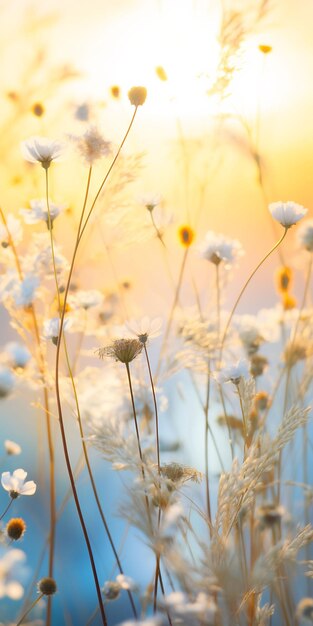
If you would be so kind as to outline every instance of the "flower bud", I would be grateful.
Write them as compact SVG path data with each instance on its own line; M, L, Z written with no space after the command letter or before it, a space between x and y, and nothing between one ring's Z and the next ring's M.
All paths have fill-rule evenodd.
M147 91L145 87L141 86L135 86L130 89L128 93L128 97L130 101L130 103L136 107L143 105L146 99L147 95Z
M13 518L9 520L9 521L6 528L8 537L12 540L18 540L22 537L25 532L26 528L26 524L22 518Z
M38 583L38 591L44 595L49 596L55 594L57 590L57 586L55 580L50 577L46 577L41 579Z

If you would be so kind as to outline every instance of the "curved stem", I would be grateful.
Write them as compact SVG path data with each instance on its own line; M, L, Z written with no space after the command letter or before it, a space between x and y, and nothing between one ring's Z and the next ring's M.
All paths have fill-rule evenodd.
M7 512L10 508L14 500L14 498L11 498L10 502L9 503L0 517L0 522L3 519Z
M220 360L221 362L223 349L228 330L232 319L236 309L242 296L254 275L271 254L277 249L284 239L287 233L288 229L286 226L284 232L281 237L265 256L262 259L250 275L246 281L239 294L232 309L226 324L221 343L220 354Z
M189 248L188 246L185 250L181 265L177 284L171 309L168 320L167 325L161 347L159 359L156 371L155 379L157 379L160 370L162 359L163 354L165 349L167 340L170 332L173 320L173 316L179 299L180 291L182 283L184 271L188 254Z
M100 186L92 204L84 224L83 220L86 208L91 179L92 167L89 168L88 180L85 197L80 219L76 241L70 266L67 282L65 289L62 309L60 313L59 334L57 343L55 377L57 404L62 441L66 463L74 498L78 514L82 528L88 551L95 582L99 605L100 610L103 623L107 624L98 580L92 553L88 535L85 525L80 506L75 485L75 482L70 462L64 425L59 382L59 372L60 350L62 338L67 300L79 245L88 222L99 196L115 164L128 135L136 115L137 107L136 107L130 123L117 152Z
M160 456L159 435L158 414L158 410L155 391L151 369L147 350L145 341L144 345L144 349L149 375L153 398L155 413L155 419L156 441L156 447L157 459L158 471L159 477L161 473L160 466ZM156 612L157 602L158 582L160 574L160 554L157 554L156 557L155 581L154 584L154 596L153 603L154 613ZM159 508L158 517L158 528L160 527L161 513L161 508Z
M100 186L92 203L91 207L89 211L83 227L79 229L78 236L78 243L79 243L83 235L88 222L93 211L96 203L105 184L117 160L125 142L128 136L134 121L137 111L138 107L135 108L134 112L128 127L122 141L112 162Z
M73 473L69 456L63 418L60 395L59 382L59 358L57 358L56 365L56 395L61 433L63 447L67 469L79 518L83 532L88 552L94 579L103 626L107 626L107 622L102 599L101 591L92 551L88 533L80 505L77 492ZM49 205L48 192L48 170L46 170L46 193L48 216L48 226L50 234L52 257L53 266L58 303L58 310L60 316L61 308L60 295L56 267L52 229L52 223ZM61 328L61 320L60 320L58 340L57 343L57 349L59 348L62 338L63 328ZM62 314L65 313L65 305L64 303ZM56 355L59 356L59 351Z
M42 598L44 594L40 594L31 605L29 608L23 615L19 620L16 625L16 626L20 626L24 620L31 611Z
M44 396L44 402L49 456L50 508L50 533L49 556L49 564L48 569L50 577L53 577L54 554L55 542L56 506L55 481L54 448L51 425L51 421L48 390L46 376L46 369L44 356L42 351L39 331L35 309L32 303L30 308L33 320L35 338L38 350L38 365L44 384L43 392ZM13 254L18 274L21 281L23 280L23 274L16 248L3 211L0 207L0 215L8 236L8 241ZM49 596L47 604L46 626L50 626L51 620L51 610L52 598Z

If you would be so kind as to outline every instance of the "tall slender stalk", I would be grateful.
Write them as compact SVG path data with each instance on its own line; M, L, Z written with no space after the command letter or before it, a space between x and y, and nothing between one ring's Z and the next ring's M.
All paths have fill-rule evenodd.
M59 381L58 377L59 371L59 361L57 361L56 370L56 395L61 433L65 459L76 506L85 539L95 583L96 590L102 621L104 626L107 625L106 615L104 609L99 581L97 573L92 550L87 529L82 512L79 501L69 455L63 419L59 388ZM60 294L57 275L54 246L54 241L52 231L52 222L49 204L48 189L48 169L46 169L46 194L48 217L48 226L50 235L52 258L53 267L58 303L58 308L59 316L61 309ZM61 325L60 323L57 347L60 345L62 338L62 332ZM63 305L63 310L66 308Z
M225 342L229 327L236 309L240 301L242 296L254 275L271 254L278 248L284 239L287 233L288 229L286 226L283 234L280 238L276 243L257 265L246 281L241 290L234 304L226 324L222 338L221 342L220 353L220 362L222 359L222 355Z
M60 349L62 339L67 300L79 245L97 201L104 186L115 164L123 146L128 136L136 115L138 106L135 109L128 127L116 154L101 183L96 194L84 223L83 221L86 208L90 183L92 168L89 169L88 180L84 203L80 218L76 241L69 270L68 278L64 293L62 310L60 310L60 314L59 333L57 345L55 377L57 404L62 441L66 463L74 498L78 514L82 528L90 560L95 582L101 616L103 623L106 624L106 619L101 596L101 592L88 535L78 498L69 456L63 418L62 406L60 397L59 374Z
M22 624L24 620L31 611L37 604L42 599L43 595L42 592L34 601L19 620L16 625L16 626L20 626Z
M184 253L180 269L177 283L173 301L168 320L163 339L162 343L158 362L156 370L155 379L157 379L159 374L162 362L162 358L166 347L166 343L169 336L173 320L174 313L176 309L178 302L185 268L189 249L191 249L187 247Z
M55 471L54 448L51 425L51 421L46 371L45 359L42 350L39 329L34 305L31 304L30 309L33 320L35 339L38 351L38 367L43 380L44 385L43 390L45 415L49 457L49 476L50 518L50 531L49 554L48 569L49 577L53 577L55 542L56 508L55 477ZM0 215L8 236L8 241L13 254L17 271L21 282L23 279L23 274L17 251L9 229L5 215L0 206ZM52 597L48 597L46 619L46 626L50 626L51 622Z

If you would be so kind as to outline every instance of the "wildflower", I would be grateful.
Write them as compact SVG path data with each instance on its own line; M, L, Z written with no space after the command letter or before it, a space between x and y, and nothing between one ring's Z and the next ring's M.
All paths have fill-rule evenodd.
M262 529L268 528L272 528L280 523L283 515L285 511L284 511L283 507L277 505L273 503L265 503L257 508L256 512L256 516Z
M65 207L60 205L57 205L50 201L49 202L49 212L46 199L35 199L30 201L30 209L20 209L20 213L23 217L26 224L35 224L44 221L49 229L49 213L52 225L54 221Z
M106 600L109 601L115 600L119 597L121 589L120 585L117 582L113 581L106 581L103 588L103 593Z
M212 231L208 231L206 235L203 243L199 248L201 256L217 266L223 261L227 270L231 263L235 261L237 257L243 254L243 250L239 241L228 238L221 234L217 234Z
M0 599L6 596L13 600L18 600L23 596L24 590L21 584L14 578L20 574L19 569L26 557L24 551L17 549L12 549L3 556L0 560Z
M291 268L287 266L282 266L277 269L275 279L276 277L276 283L278 292L281 293L288 292L289 288L290 288L292 279L292 275L293 273Z
M130 101L130 103L136 107L143 105L146 99L147 95L147 91L145 87L141 86L135 86L130 89L128 93L128 97Z
M39 102L37 102L33 104L32 109L32 113L37 117L42 117L45 111L44 106Z
M272 50L272 46L267 44L260 44L258 47L259 49L264 55L269 54Z
M270 399L268 393L263 391L259 391L256 395L254 399L254 403L256 410L264 411L265 410L269 407L270 403Z
M193 230L190 226L186 225L179 228L178 233L179 238L181 243L184 247L189 247L192 243L194 239L195 234Z
M1 366L0 367L0 398L4 398L5 397L11 392L14 387L15 383L15 379L13 374L12 373L7 367Z
M265 369L268 365L268 360L267 358L263 356L258 354L254 354L251 358L250 367L250 372L253 377L257 377L262 375L263 374Z
M43 336L47 339L51 339L53 344L57 345L58 341L60 324L60 320L58 316L44 321L44 325ZM68 317L63 323L63 332L65 332L70 326L72 322Z
M69 300L72 308L82 308L86 310L99 305L103 302L104 298L103 294L97 290L80 290L74 293L76 294L70 296Z
M7 228L4 224L0 224L0 245L5 249L9 247L12 239L14 244L18 244L22 239L23 233L20 220L16 219L12 214L9 214L6 220ZM11 236L9 238L8 230Z
M165 69L161 66L157 66L155 69L156 74L159 79L164 82L168 80L168 78Z
M18 469L13 472L12 476L9 472L3 472L1 478L1 483L4 489L9 492L11 498L15 499L20 495L33 495L36 491L36 485L34 481L30 481L24 482L27 474L23 469Z
M300 205L292 201L284 202L280 201L275 203L271 203L269 206L269 210L273 218L281 224L281 225L287 229L295 224L306 215L307 209Z
M57 590L57 586L55 581L53 578L49 577L43 577L38 583L38 591L44 595L49 596L55 594Z
M76 144L78 151L85 161L89 166L93 165L95 161L101 158L110 154L111 150L111 143L105 140L98 129L94 126L90 126L82 136L70 136L70 139L74 141Z
M8 523L6 527L6 531L9 538L12 540L16 541L20 539L24 534L26 530L26 526L25 521L21 518L11 518Z
M32 163L40 162L44 169L48 169L52 161L58 161L62 153L63 149L62 145L58 142L44 137L36 137L36 136L28 139L21 144L22 153L25 159Z
M121 590L135 591L137 588L135 582L131 578L121 574L116 576L116 581L107 581L104 586L103 591L106 600L114 600L118 598Z
M25 368L31 357L29 350L22 344L18 342L10 342L5 345L4 349L7 354L9 358L10 365L14 368Z
M160 333L160 330L162 326L162 319L158 317L151 319L147 316L145 316L138 322L132 319L126 326L130 332L136 335L141 343L145 344L149 338L157 337Z
M248 356L251 356L258 352L259 348L263 344L265 340L256 321L252 316L245 315L238 318L238 329L239 337L243 345Z
M19 455L20 454L22 450L21 446L13 441L9 440L5 440L4 443L5 450L8 455L11 456Z
M118 85L114 85L110 87L110 91L111 95L114 99L119 99L121 91L119 86Z
M113 357L116 361L120 361L122 363L127 364L134 360L141 352L143 347L143 343L138 340L134 339L116 339L111 346L101 348L97 351L101 360L106 356Z
M147 210L152 213L153 210L161 203L162 199L160 195L156 194L145 194L145 195L141 197L140 201Z
M234 385L238 386L242 378L248 378L249 374L248 365L246 360L240 359L236 364L223 367L217 374L216 372L215 376L216 380L220 383L232 382Z
M313 220L306 220L299 228L297 234L300 245L310 252L313 252Z
M39 285L39 280L37 276L30 274L24 277L24 280L16 284L14 289L12 293L13 299L16 307L29 307L33 302L36 294L36 290Z
M297 605L296 614L297 619L306 623L312 623L313 621L313 599L311 598L302 598Z

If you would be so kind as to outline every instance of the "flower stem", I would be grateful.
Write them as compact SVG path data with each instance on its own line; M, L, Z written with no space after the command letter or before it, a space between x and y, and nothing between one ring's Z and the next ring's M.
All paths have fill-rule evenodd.
M94 209L95 205L106 182L117 160L125 142L128 136L134 121L137 111L138 107L135 108L134 112L128 127L120 145L113 160L102 181L94 199L83 226L81 225L78 232L78 245L82 237L86 228L87 224Z
M44 594L40 594L31 605L19 620L16 625L16 626L20 626L24 620L31 611L42 598Z
M2 520L11 506L13 502L14 498L11 498L10 502L9 503L0 517L0 521Z
M61 433L62 441L67 468L75 502L78 514L83 532L88 552L95 583L96 591L103 625L106 626L107 622L102 599L101 591L92 551L88 533L80 505L77 492L73 473L69 456L63 418L59 386L59 354L58 349L62 339L63 327L61 327L61 319L64 320L66 304L64 304L62 312L63 318L60 319L58 340L57 345L56 372L56 395ZM61 304L56 267L52 229L52 225L48 195L48 170L46 170L46 195L48 215L48 225L50 234L52 259L58 303L58 310L60 316L61 314ZM88 184L90 181L91 167L89 173Z
M231 322L236 309L242 296L251 280L255 274L261 266L273 252L277 249L284 239L287 233L288 229L289 228L285 227L284 232L280 239L276 243L270 250L262 259L250 275L246 281L239 294L232 309L228 319L226 325L221 342L220 353L220 362L222 359L222 354L225 341L228 331Z
M170 332L173 320L173 316L179 299L180 291L182 283L184 271L188 255L189 247L187 247L184 253L181 265L177 284L171 309L168 320L167 325L161 347L159 359L156 371L155 380L158 376L160 371L161 366L162 358L166 345L167 340Z
M49 564L48 569L50 577L53 577L54 554L55 540L56 508L55 479L54 447L51 426L51 420L49 402L49 396L46 377L46 369L44 356L42 351L37 319L35 309L33 304L31 304L31 312L33 320L35 338L38 349L38 367L44 382L44 388L43 388L47 435L49 455L49 471L50 493L50 533L49 556ZM21 281L23 280L23 274L16 248L3 211L0 207L0 215L8 236L8 240L15 261L17 272ZM47 604L46 626L50 626L51 622L51 608L52 598L49 596Z

